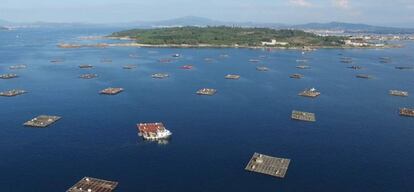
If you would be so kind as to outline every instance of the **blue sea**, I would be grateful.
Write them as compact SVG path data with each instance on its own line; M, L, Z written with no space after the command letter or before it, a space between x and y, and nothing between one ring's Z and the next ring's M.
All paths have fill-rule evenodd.
M392 49L328 49L305 53L296 50L228 49L189 49L125 47L61 49L56 46L60 42L81 43L95 43L109 40L80 40L80 36L106 35L123 29L115 28L33 28L0 32L0 74L17 73L19 78L0 81L0 91L12 89L23 89L29 92L20 96L0 99L0 184L2 192L16 192L65 191L83 177L87 176L120 182L116 191L123 192L162 192L169 191L226 192L230 191L245 192L259 191L302 192L329 191L342 192L414 192L414 118L399 116L399 107L414 108L414 70L396 70L395 66L414 66L414 42L396 42L404 44L404 48ZM272 156L292 159L286 177L282 179L250 172L243 170L254 152ZM143 141L138 135L136 124L142 122L162 122L174 134L167 144ZM23 123L41 114L62 116L61 120L47 128L41 129L24 127ZM290 117L292 109L316 113L316 123L293 121ZM297 96L300 91L313 86L322 93L320 97L313 99ZM99 91L108 87L123 87L126 91L114 96L99 95ZM213 96L199 96L194 93L201 88L217 88L217 94ZM347 69L351 64L340 63L341 57L352 57L355 65L363 66L362 70ZM394 97L387 94L390 89L404 90L410 93L409 97ZM307 59L311 69L301 70L296 68L298 59ZM86 80L78 78L83 73L97 73L99 78ZM171 76L166 79L151 79L152 73L167 73ZM240 80L228 80L223 77L228 74L241 74ZM26 64L26 69L10 70L9 65ZM372 75L374 79L359 79L354 76L361 73ZM306 76L302 79L290 79L289 74L300 73ZM392 63L379 63L379 57L391 57ZM128 64L138 65L136 69L126 70L121 67ZM258 72L256 66L265 66L269 68L269 72ZM94 69L79 69L80 64L92 64ZM190 64L195 67L191 70L181 70L180 66ZM172 59L171 63L159 63L159 59ZM50 63L54 59L65 59L62 63ZM113 63L102 63L101 59L112 59ZM250 63L248 59L260 59L260 63ZM129 57L130 53L140 56L136 58ZM180 54L179 59L171 56L176 53ZM211 58L212 62L206 62L205 58Z

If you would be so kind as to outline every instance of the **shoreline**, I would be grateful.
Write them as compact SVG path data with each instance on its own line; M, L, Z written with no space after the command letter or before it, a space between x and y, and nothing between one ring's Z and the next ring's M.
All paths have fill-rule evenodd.
M152 44L130 43L98 43L96 44L60 44L56 45L60 48L65 49L89 48L96 48L119 47L132 47L155 48L233 48L256 49L268 49L291 50L297 50L312 51L315 49L379 49L398 48L402 48L404 45L387 45L379 47L375 46L365 46L361 47L349 46L315 46L293 47L282 47L260 46L250 46L238 45L240 46L232 45L222 45L200 44L196 45L180 44Z
M354 46L318 46L306 45L297 47L297 46L288 47L276 46L258 46L236 45L225 45L203 44L192 45L190 44L145 44L134 42L128 42L126 43L107 43L85 44L77 44L63 43L56 45L60 48L68 49L83 48L90 48L97 47L95 48L118 47L132 47L155 48L233 48L256 49L267 49L290 50L295 50L312 51L316 49L380 49L397 48L401 48L405 46L396 44L381 46L382 47L374 46L360 46L362 47ZM136 40L128 37L101 37L104 39L116 40L127 41L134 41Z

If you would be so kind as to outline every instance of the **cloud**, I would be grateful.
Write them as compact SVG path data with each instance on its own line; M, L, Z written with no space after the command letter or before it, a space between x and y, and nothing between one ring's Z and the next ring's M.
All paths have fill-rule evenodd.
M289 0L290 3L296 6L305 7L311 7L314 5L306 0Z
M335 0L333 1L334 5L335 6L342 9L346 9L350 8L350 4L349 0Z

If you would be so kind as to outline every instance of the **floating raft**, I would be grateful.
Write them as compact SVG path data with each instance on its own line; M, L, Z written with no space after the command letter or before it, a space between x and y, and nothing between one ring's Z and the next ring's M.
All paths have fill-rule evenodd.
M112 59L101 59L101 63L112 63Z
M281 178L284 178L288 169L290 163L290 159L279 158L268 156L262 154L256 153L255 152L253 156L247 165L245 169L245 170L249 171L268 175Z
M359 74L355 76L358 78L369 79L373 78L372 77L372 76L365 74Z
M168 63L172 61L171 59L159 59L159 62L162 63Z
M204 61L207 62L213 62L213 59L211 58L204 58Z
M166 129L163 123L139 123L141 124L137 124L137 127L139 132L139 136L142 136L144 139L149 140L164 140L169 138L172 134L169 130Z
M156 73L151 76L152 78L161 79L168 78L169 76L169 74L165 73Z
M0 92L0 96L9 97L17 96L23 94L28 93L24 90L13 89L13 90L6 91L2 92Z
M228 58L230 56L227 54L220 54L219 57L222 58Z
M19 65L14 65L9 67L9 69L15 70L16 69L23 69L27 68L27 66L23 64Z
M93 68L93 66L88 64L84 64L86 65L79 65L79 68L84 69Z
M1 76L0 74L0 79L9 79L16 78L19 76L16 74L2 74Z
M342 63L353 63L353 59L348 57L342 57L341 60Z
M257 59L250 59L249 62L253 63L257 63L261 61Z
M49 61L52 63L56 63L54 64L64 62L64 60L62 59L53 59Z
M403 70L409 70L414 69L414 67L408 66L399 66L395 67L396 69Z
M390 89L389 94L395 96L407 97L409 95L408 92L404 91L395 90L391 90Z
M256 67L256 70L259 71L263 71L264 72L269 70L269 68L265 67Z
M382 63L387 63L391 62L391 58L389 57L381 57L379 59L381 64Z
M316 90L315 88L310 88L312 89L307 89L302 92L301 92L298 94L299 96L310 97L314 98L319 96L321 93Z
M414 109L405 108L401 108L400 110L400 114L401 116L414 117Z
M114 191L118 184L118 182L103 180L89 177L85 177L82 179L73 186L66 191L69 192L110 192Z
M301 74L293 74L289 76L290 78L299 79L303 78L305 76Z
M291 118L295 120L305 121L314 122L316 121L316 118L314 113L305 112L299 111L294 111L296 110L292 111L292 113Z
M139 55L137 54L129 54L129 57L132 58L139 58Z
M79 78L86 79L90 79L98 77L98 75L96 74L83 74L79 76Z
M58 116L56 116L41 115L37 117L30 120L25 123L24 122L24 126L34 127L43 128L44 128L54 123L60 119L62 118Z
M131 64L129 65L125 65L124 64L123 69L133 69L137 67L136 65Z
M229 74L224 77L227 79L229 79L236 80L240 78L240 75Z
M196 92L198 95L206 95L211 96L215 94L216 94L217 90L215 89L208 88L204 88L199 90Z
M115 88L109 87L111 88L107 88L101 91L100 90L100 94L113 95L115 95L125 90L122 88Z
M363 68L360 66L350 66L346 68L352 69L359 70Z
M296 68L301 69L310 69L311 67L307 65L299 65L297 66L296 67Z

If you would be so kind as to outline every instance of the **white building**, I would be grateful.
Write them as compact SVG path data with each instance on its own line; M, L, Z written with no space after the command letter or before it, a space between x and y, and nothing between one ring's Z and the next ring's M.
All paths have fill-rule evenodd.
M262 46L273 46L278 45L285 46L289 44L288 42L277 42L277 40L273 39L269 42L262 42Z

